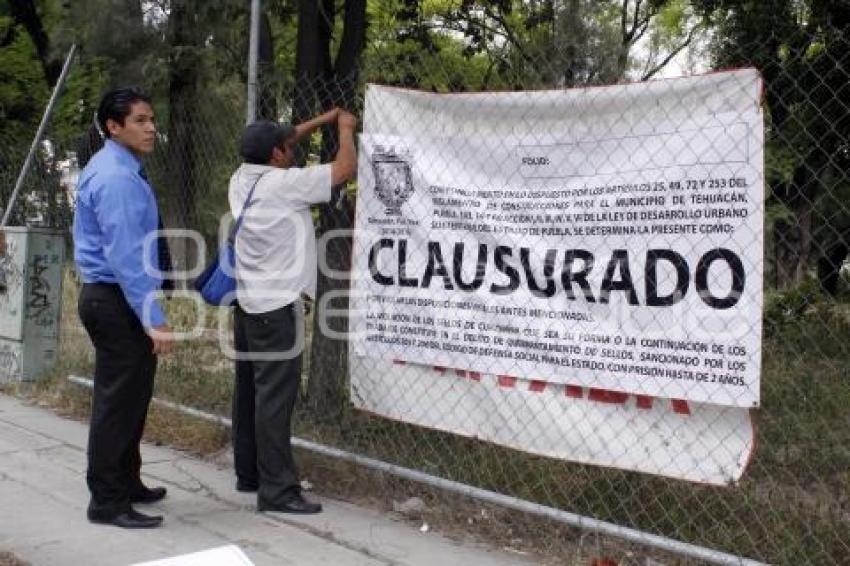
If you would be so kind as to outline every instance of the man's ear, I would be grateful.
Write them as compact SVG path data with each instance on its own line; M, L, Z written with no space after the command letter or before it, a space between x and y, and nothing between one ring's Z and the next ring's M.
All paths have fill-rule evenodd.
M120 123L113 119L109 118L106 122L106 127L111 137L117 133L117 129L121 127Z
M271 159L276 163L280 161L285 158L285 152L282 148L275 146L273 149Z

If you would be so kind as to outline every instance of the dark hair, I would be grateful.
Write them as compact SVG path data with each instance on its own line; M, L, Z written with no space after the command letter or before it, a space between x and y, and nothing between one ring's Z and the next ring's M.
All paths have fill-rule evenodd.
M273 153L275 147L282 149L284 142L295 134L295 128L288 124L282 124L267 120L258 120L246 127L240 141L240 153L246 163L255 164L268 164Z
M98 125L93 122L86 133L81 136L77 141L77 160L79 168L84 168L93 155L103 147L104 143L104 138Z
M105 137L109 139L110 135L107 126L107 120L111 119L123 125L126 117L130 114L132 105L137 102L145 102L151 105L151 99L149 95L139 87L131 86L114 89L104 94L99 104L96 115L97 124Z

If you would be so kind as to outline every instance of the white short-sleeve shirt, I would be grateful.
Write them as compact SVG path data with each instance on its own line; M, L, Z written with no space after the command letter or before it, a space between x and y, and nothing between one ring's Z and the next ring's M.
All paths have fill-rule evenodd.
M283 169L267 165L242 164L231 177L228 193L230 208L234 218L238 218L252 186L256 183L251 201L236 237L235 249L236 253L235 270L237 281L237 298L241 308L246 312L256 314L272 311L294 302L303 292L313 298L316 291L317 262L315 231L309 205L329 201L331 197L331 164L300 168Z

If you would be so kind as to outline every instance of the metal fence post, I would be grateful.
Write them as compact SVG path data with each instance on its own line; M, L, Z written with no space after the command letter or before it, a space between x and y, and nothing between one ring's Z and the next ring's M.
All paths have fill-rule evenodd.
M249 55L248 83L246 113L246 125L251 123L256 119L257 97L258 65L259 23L261 6L260 0L252 0L251 5Z
M29 152L21 169L12 194L6 208L0 227L6 226L19 191L25 179L38 145L51 115L59 94L65 82L72 60L77 48L76 44L72 44L67 56L62 70L56 84L30 148Z
M0 225L0 258L4 257L6 252L5 239L2 230L7 224L14 206L16 199L25 179L40 141L67 76L77 48L76 44L72 44L66 57L62 70L41 120L24 163L21 168ZM0 293L5 293L7 286L7 281L5 269L0 268Z

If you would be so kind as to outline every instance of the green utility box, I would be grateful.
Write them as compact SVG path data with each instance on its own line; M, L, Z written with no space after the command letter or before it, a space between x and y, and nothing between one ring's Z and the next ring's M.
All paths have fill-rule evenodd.
M0 259L0 268L5 272L6 290L0 293L0 383L34 380L45 370L53 366L57 359L62 293L62 271L65 245L62 233L56 230L33 227L5 227L6 253Z

